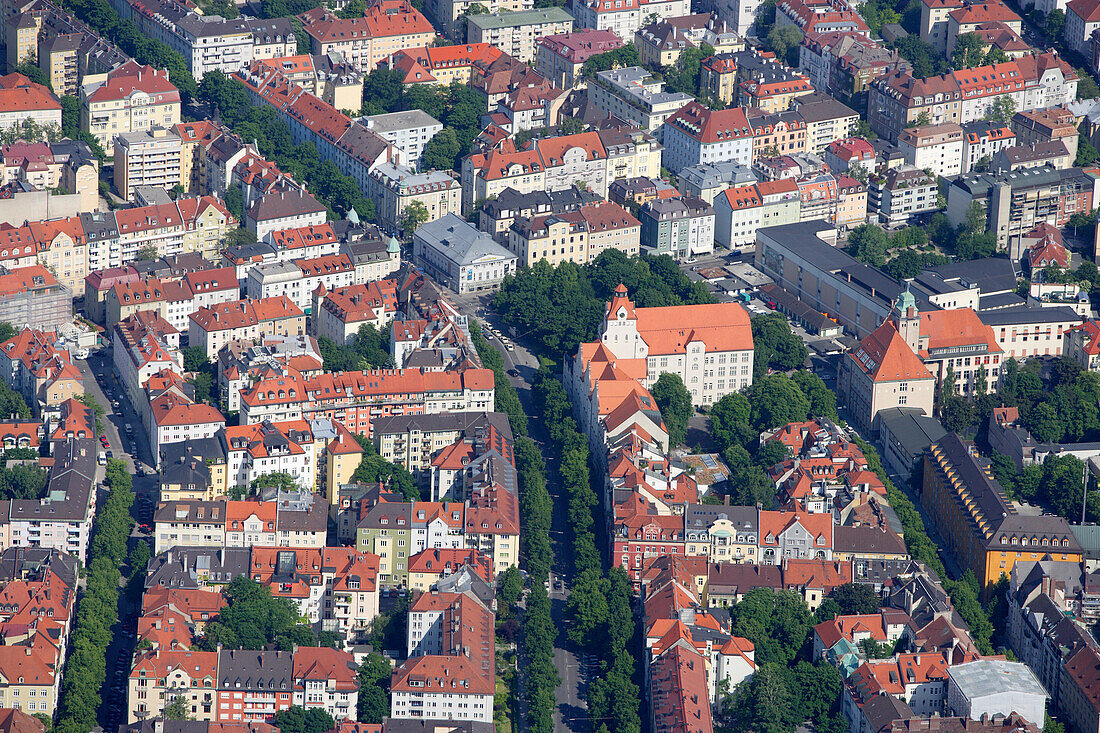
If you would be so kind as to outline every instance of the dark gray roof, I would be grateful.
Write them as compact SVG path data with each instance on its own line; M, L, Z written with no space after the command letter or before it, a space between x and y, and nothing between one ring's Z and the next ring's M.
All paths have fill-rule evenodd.
M319 202L309 193L297 190L277 190L268 193L258 200L249 209L246 215L256 221L264 221L325 211L326 207Z
M297 531L322 532L326 530L328 518L328 503L315 502L306 511L296 510L279 509L277 516L277 530L282 531Z
M815 93L794 99L793 107L804 120L809 123L852 117L859 117L859 113L831 97L822 93Z
M92 438L78 439L73 438L62 441L55 441L51 444L54 464L49 474L45 497L38 499L29 500L13 499L10 504L10 519L25 521L67 521L71 522L90 521L94 508L92 504L92 494L95 481L98 443Z
M158 586L173 588L200 589L199 576L207 576L209 583L227 584L237 577L248 573L250 554L250 548L234 548L214 549L203 547L182 547L178 546L152 558L149 563L145 581L146 589Z
M52 572L71 588L75 589L78 577L78 560L74 556L56 549L12 547L0 554L0 581L5 582L18 579L37 580L48 570Z
M986 296L979 296L979 311L993 310L1025 305L1027 300L1013 292L1005 292Z
M833 542L835 551L849 553L878 553L905 554L906 550L904 542L897 534L891 531L882 531L876 527L867 525L857 526L839 526L834 527L834 538Z
M80 213L81 224L89 241L96 241L118 237L117 223L113 212Z
M898 442L906 454L916 456L923 454L931 444L943 438L946 432L938 419L924 415L921 409L896 407L880 411L878 414L883 430L891 436L891 440Z
M1080 322L1085 320L1069 306L1054 306L1050 307L1034 306L1020 306L979 312L978 315L982 322L992 327L1008 326L1019 324L1030 324L1056 322Z
M449 431L461 431L465 433L491 424L511 441L512 435L507 416L503 413L456 412L452 413L404 415L378 418L372 421L372 431L375 436L394 433L404 433L414 430L422 432Z
M293 652L287 651L265 650L261 651L243 650L223 650L218 654L218 667L219 685L221 689L264 690L293 690Z
M444 720L423 720L386 718L383 723L383 733L495 733L495 727L493 723Z
M959 280L978 286L982 295L989 295L1006 292L1015 292L1018 274L1013 262L1006 257L995 257L976 260L962 261L926 268L926 270L938 275L946 281Z
M740 531L755 533L759 527L759 510L754 506L712 505L708 504L687 504L684 509L685 521L685 531L696 530L705 530L718 519L725 517Z

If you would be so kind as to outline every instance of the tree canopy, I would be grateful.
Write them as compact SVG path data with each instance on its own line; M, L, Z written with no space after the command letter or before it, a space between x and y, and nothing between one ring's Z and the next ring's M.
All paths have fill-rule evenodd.
M386 460L378 452L370 438L358 433L356 437L364 452L361 463L352 476L352 483L376 484L382 482L389 491L400 494L410 501L420 501L420 491L414 478L404 466Z
M617 285L623 282L637 306L646 307L715 302L703 283L692 283L668 255L630 257L617 249L604 250L590 265L564 263L553 267L544 260L505 279L493 302L493 308L502 315L505 324L515 328L536 351L553 359L561 358L562 353L574 350L579 343L595 339L604 315L605 306Z
M325 371L332 372L354 371L393 367L393 361L389 351L389 341L388 334L380 331L371 324L362 324L354 335L350 336L344 345L339 345L328 336L322 336L317 340Z
M686 437L688 422L694 411L690 394L679 375L667 372L660 375L657 381L650 390L652 396L660 410L665 426L669 433L669 449L681 445Z

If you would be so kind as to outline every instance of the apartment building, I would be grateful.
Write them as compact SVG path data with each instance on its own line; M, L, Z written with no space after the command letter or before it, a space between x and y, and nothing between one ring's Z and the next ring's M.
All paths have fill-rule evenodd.
M72 292L61 284L47 268L41 265L31 265L24 267L0 267L0 319L10 323L25 324L31 328L44 329L55 329L72 322Z
M715 215L714 208L700 199L688 197L653 200L648 202L639 210L641 225L641 246L651 254L667 254L678 260L684 260L713 252Z
M1079 133L1076 126L1076 117L1065 106L1052 108L1019 112L1010 120L1011 131L1015 134L1017 144L1034 146L1054 142L1062 142L1066 147L1067 153L1072 160L1077 156Z
M30 81L26 76L16 73L10 73L0 77L0 129L6 130L21 125L25 120L29 120L43 127L54 126L61 128L61 106L59 101L45 86Z
M968 123L963 126L964 134L963 173L970 173L980 162L989 163L995 154L1006 148L1016 145L1016 136L1011 127L1003 123L985 120Z
M935 175L941 177L953 177L962 173L965 142L963 127L954 123L942 123L938 125L919 126L905 129L899 136L897 144L908 164L923 170L929 170Z
M955 71L939 76L918 78L902 71L894 71L871 82L868 100L868 122L876 133L890 140L896 140L906 127L920 120L927 120L929 124L954 123L962 125L988 117L998 97L1007 96L1019 112L1064 105L1076 97L1077 79L1076 71L1053 51L1024 56L1004 63Z
M1025 235L1044 221L1057 228L1062 228L1074 213L1092 210L1093 180L1079 168L1059 169L1033 169L1004 173L989 173L957 178L948 190L948 216L954 224L963 222L968 208L974 202L981 204L986 212L988 230L996 235L999 246L1007 248L1011 257L1018 259L1023 255Z
M1064 518L1051 515L1023 515L1018 512L973 446L955 434L950 433L931 447L925 457L924 481L921 502L945 543L955 554L961 566L973 571L985 596L1002 574L1009 574L1017 562L1049 555L1054 559L1078 563L1082 556L1081 547Z
M468 43L488 43L523 63L535 64L537 43L542 37L572 33L574 19L564 8L550 7L513 12L501 12L469 16L466 20Z
M326 223L328 216L327 208L306 191L295 189L278 189L271 192L257 199L254 204L245 211L245 226L255 233L257 241L263 241L276 232L292 229L320 226Z
M408 166L415 170L419 170L424 147L443 127L442 123L432 117L422 110L414 109L405 111L366 117L365 123L367 127L377 133L403 153Z
M550 35L538 40L535 56L535 70L558 88L569 89L586 84L581 74L582 65L592 56L618 48L623 45L623 40L614 31L589 28L582 28L570 33Z
M326 8L316 8L299 15L305 33L309 36L311 53L320 55L337 52L364 73L369 73L384 59L404 49L430 46L435 37L435 31L428 19L406 0L373 0L367 7L362 18L342 19Z
M664 128L664 141L663 163L671 172L678 173L685 168L698 165L726 162L734 162L748 167L753 162L754 130L743 109L737 108L714 111L691 100L668 118Z
M1090 40L1094 31L1100 27L1100 4L1092 0L1072 0L1065 5L1066 22L1063 31L1063 37L1069 47L1088 58L1091 54Z
M685 0L621 0L621 2L611 2L607 0L574 0L571 11L579 26L599 30L612 30L625 43L632 40L636 31L654 19L686 16L691 13L690 3Z
M1001 24L1019 35L1023 33L1022 19L1001 0L991 0L986 2L976 2L951 10L947 15L946 42L945 53L949 58L954 52L959 36L978 31L988 24L995 23Z
M507 246L523 265L529 267L542 259L553 265L563 262L589 263L607 249L617 249L629 255L638 255L641 224L636 218L616 203L605 201L581 206L578 210L529 218L519 216L508 231Z
M167 71L130 62L106 74L106 80L85 83L80 89L81 111L80 128L93 135L110 155L114 153L114 137L119 134L143 131L156 127L167 128L180 123L180 97L178 89L170 83Z
M115 188L122 197L133 201L135 188L149 186L171 189L177 186L185 186L182 164L183 142L179 135L170 129L156 128L117 135L114 140L116 146L114 172Z
M367 188L364 193L375 203L375 210L380 225L390 231L398 231L404 228L403 219L407 208L416 201L426 209L428 217L424 223L437 220L450 213L461 214L461 183L445 171L432 171L417 173L407 167L385 163L371 170Z
M387 460L402 465L422 484L426 484L453 459L450 455L444 456L439 452L454 445L454 451L469 460L468 452L473 449L476 435L484 433L489 445L499 445L506 455L511 455L511 447L504 447L513 441L511 430L504 413L463 412L446 414L393 416L376 420L373 426L373 441L378 454ZM443 501L445 492L433 490L432 501ZM462 498L446 492L446 499ZM465 442L469 437L469 447Z
M224 345L230 341L244 339L257 339L267 336L294 336L305 334L305 313L284 295L273 298L237 300L200 308L189 316L189 344L203 349L208 358L213 358Z
M397 297L395 284L389 279L358 284L329 291L320 296L315 295L311 314L313 329L318 337L324 336L330 338L337 344L345 344L356 334L363 325L370 325L383 332L394 318L397 308Z
M445 411L490 411L495 393L490 370L468 369L462 373L413 369L346 372L307 378L292 376L262 378L241 392L241 424L253 424L257 422L325 418L339 422L352 432L370 435L372 422L375 418L412 413L434 414ZM339 402L335 401L336 389L346 398Z
M404 84L433 84L445 86L454 83L467 84L473 79L476 69L487 67L503 55L502 50L488 43L471 43L469 44L407 48L397 52L384 61L386 68L401 72Z
M495 657L493 651L494 613L470 593L444 593L432 591L420 596L410 605L407 660L395 670L391 681L392 715L394 719L418 719L426 709L443 719L488 723L492 721L495 680Z
M321 549L325 547L327 524L327 506L314 501L310 493L299 494L306 499L295 499L295 493L285 493L276 501L234 501L230 500L161 502L154 515L155 555L180 547L221 549L227 547L268 547ZM249 433L256 433L262 426L243 426L239 428L222 428L226 443L232 451L241 452L238 442L251 441ZM231 482L243 474L230 468ZM294 467L297 474L302 474L301 461ZM284 430L293 433L293 426L284 425ZM278 469L269 469L263 473L279 473ZM245 545L235 544L242 539Z
M863 34L855 31L830 31L806 34L799 49L799 69L804 72L815 89L857 109L866 109L867 90L872 80L895 70L911 71L911 65L894 51L883 47Z
M81 397L84 393L80 370L74 365L70 350L55 348L59 335L55 332L45 332L24 328L10 339L0 344L0 373L7 385L25 398L26 402L39 414L49 408L56 408L70 399Z
M920 169L910 166L888 169L885 174L875 174L870 178L868 186L868 213L876 213L881 224L894 226L907 223L923 215L929 214L938 208L937 201L939 193L936 180Z
M470 10L475 0L428 0L423 8L440 32L455 42L460 43L465 40L464 36L465 32L464 21L471 16ZM533 0L487 0L481 4L486 13L519 12L532 9L534 5Z
M463 159L462 168L463 206L471 209L478 200L485 200L501 194L509 187L522 194L542 191L550 193L567 190L582 182L586 190L601 198L606 198L609 184L614 178L639 176L659 178L660 159L658 143L647 133L629 125L622 128L542 138L519 149L509 142L487 153L475 153Z
M597 108L649 132L657 132L669 117L693 100L693 96L680 92L665 92L663 82L641 67L627 67L599 72L589 86L589 101Z

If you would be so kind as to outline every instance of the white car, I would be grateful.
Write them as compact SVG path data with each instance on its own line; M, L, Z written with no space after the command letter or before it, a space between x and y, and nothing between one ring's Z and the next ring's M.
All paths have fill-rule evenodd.
M74 357L79 360L84 360L88 358L89 354L89 350L81 348L73 352Z

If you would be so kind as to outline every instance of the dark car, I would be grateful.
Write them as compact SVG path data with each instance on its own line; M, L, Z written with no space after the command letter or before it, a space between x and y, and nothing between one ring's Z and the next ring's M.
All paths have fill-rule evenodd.
M514 368L512 368L507 371L508 376L517 377L517 379L520 375L520 374L518 370Z

